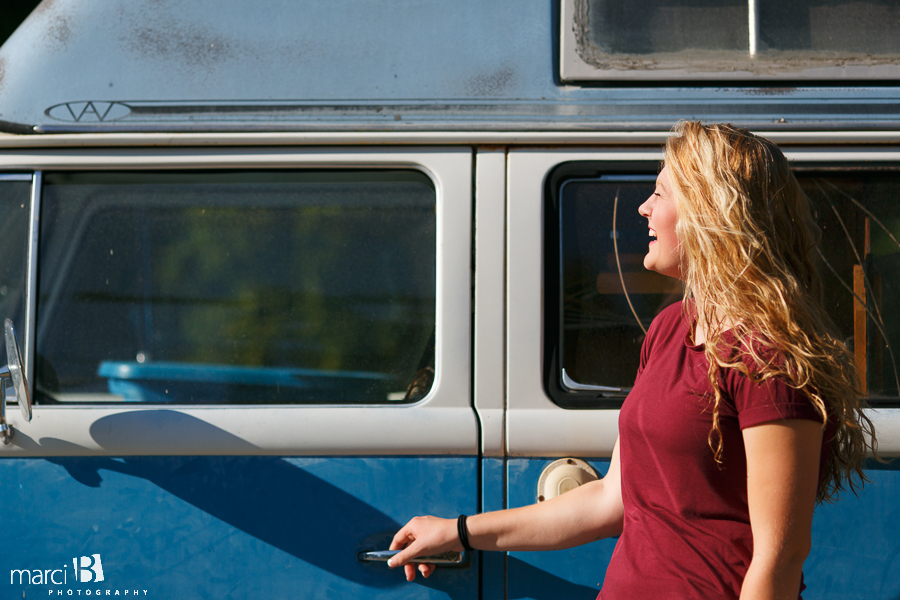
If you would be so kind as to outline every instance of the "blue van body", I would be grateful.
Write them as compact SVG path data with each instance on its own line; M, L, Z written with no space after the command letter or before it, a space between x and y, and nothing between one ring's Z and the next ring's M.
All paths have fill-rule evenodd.
M674 297L664 283L646 278L634 257L635 227L625 222L656 172L667 133L678 119L734 122L779 141L812 190L841 190L827 199L871 251L840 250L828 294L861 357L884 458L900 455L900 397L892 355L892 246L900 157L899 76L877 59L870 78L851 64L835 72L747 71L744 75L615 74L590 81L570 66L595 56L567 46L603 2L583 0L311 1L132 0L115 6L94 0L45 0L0 49L0 252L0 308L18 327L34 408L31 422L8 411L13 437L0 451L5 538L0 557L3 597L137 596L144 598L361 598L544 599L597 597L616 539L558 552L472 553L467 560L410 583L380 562L362 562L360 552L386 549L401 524L419 513L451 517L539 502L541 475L561 457L581 457L603 477L616 439L618 408L634 374L633 350L641 339L619 285L631 280L642 324ZM900 466L870 460L866 489L817 509L803 598L898 598ZM568 208L609 191L619 212L605 199L577 214L597 233L596 267L583 276L598 313L570 326ZM863 198L880 223L855 214L850 196ZM832 223L825 246L843 248L842 232ZM567 181L592 191L584 201Z

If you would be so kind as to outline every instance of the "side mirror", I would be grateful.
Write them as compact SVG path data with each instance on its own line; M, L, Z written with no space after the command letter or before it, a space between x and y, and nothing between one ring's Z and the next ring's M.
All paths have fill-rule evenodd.
M11 381L15 391L17 399L23 418L26 422L30 421L32 415L31 402L26 379L23 368L23 363L14 327L12 322L8 317L5 321L5 339L8 361L8 365L0 369L0 438L3 444L9 444L13 434L13 430L6 420L6 396L7 382Z

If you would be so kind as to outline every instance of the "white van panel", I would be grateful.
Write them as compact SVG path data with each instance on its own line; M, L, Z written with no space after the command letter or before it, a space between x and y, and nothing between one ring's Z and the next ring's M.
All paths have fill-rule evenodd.
M504 319L504 292L505 228L506 152L502 150L479 151L476 155L475 194L476 199L475 218L475 262L474 385L474 400L481 424L481 448L483 456L504 456Z

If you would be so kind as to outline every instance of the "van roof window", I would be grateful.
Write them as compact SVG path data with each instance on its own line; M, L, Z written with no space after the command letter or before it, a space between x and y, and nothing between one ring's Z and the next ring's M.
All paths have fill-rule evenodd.
M900 73L900 7L892 0L866 0L850 3L826 0L636 0L625 3L611 0L565 0L569 12L564 16L563 59L563 78L569 80L644 79L695 81L700 80L782 79L797 80L896 79Z

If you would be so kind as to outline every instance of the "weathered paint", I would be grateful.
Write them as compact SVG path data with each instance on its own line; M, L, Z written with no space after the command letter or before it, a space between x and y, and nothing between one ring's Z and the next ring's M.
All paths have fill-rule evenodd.
M418 0L413 2L337 0L329 2L275 0L261 4L215 0L136 0L112 5L98 0L55 0L42 3L0 49L0 119L5 131L310 131L523 130L666 129L680 118L732 121L754 126L801 130L810 127L886 127L900 123L897 86L882 86L770 88L766 85L685 87L648 84L587 86L563 84L558 78L559 0Z
M401 572L388 569L384 563L360 563L356 554L362 550L387 549L393 535L407 519L428 509L448 514L475 513L476 458L381 458L163 457L0 459L6 507L4 527L8 542L0 548L0 587L3 597L48 597L48 591L71 590L147 590L146 598L476 598L478 561L467 568L445 568L416 584L407 583ZM11 570L65 569L65 585L28 584L8 581ZM99 553L105 581L74 582L72 558Z

